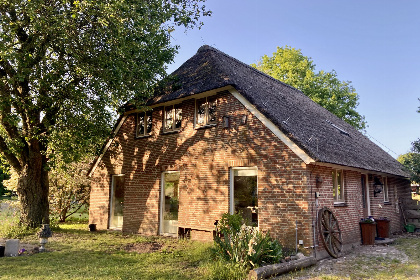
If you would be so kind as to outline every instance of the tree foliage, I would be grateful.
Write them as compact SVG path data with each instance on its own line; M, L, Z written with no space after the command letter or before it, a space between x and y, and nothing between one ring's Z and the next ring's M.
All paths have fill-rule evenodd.
M420 138L412 143L411 151L408 153L401 155L397 158L398 161L406 167L410 174L410 180L415 184L420 184ZM416 112L420 113L420 106ZM420 101L420 97L418 100Z
M17 190L23 207L22 221L34 227L44 219L48 219L48 162L57 155L66 162L76 161L83 155L93 152L108 134L114 120L112 111L132 99L143 101L151 92L156 82L165 72L165 64L171 62L176 52L176 47L170 45L170 33L178 26L189 28L201 25L199 17L210 14L202 3L206 0L161 0L139 1L131 0L73 1L17 0L0 0L0 151L10 165L19 175Z
M333 69L331 72L320 71L316 72L314 63L312 59L303 55L300 49L296 49L288 46L283 47L277 47L277 51L271 56L264 55L257 64L251 64L251 66L279 80L296 88L325 108L361 131L366 128L365 118L356 111L359 98L350 81L342 81L338 79L337 74Z
M410 173L410 179L412 183L419 184L420 182L420 138L412 143L412 147L410 152L399 156L397 159L400 163L404 165Z
M50 193L49 198L51 214L59 219L60 222L65 222L67 218L76 213L82 209L87 209L89 205L90 189L90 179L86 176L87 171L89 168L91 160L87 157L79 162L73 162L69 164L64 164L61 162L50 171L50 181L49 179Z
M9 178L8 174L5 172L3 168L0 168L0 196L3 196L6 192L6 187L5 187L3 182Z

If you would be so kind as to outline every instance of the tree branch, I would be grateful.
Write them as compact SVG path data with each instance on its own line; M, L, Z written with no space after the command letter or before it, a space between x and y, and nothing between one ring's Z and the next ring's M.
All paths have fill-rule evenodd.
M1 135L0 137L0 151L3 155L8 161L11 166L18 172L20 172L22 168L22 166L20 162L17 158L9 149L3 137Z

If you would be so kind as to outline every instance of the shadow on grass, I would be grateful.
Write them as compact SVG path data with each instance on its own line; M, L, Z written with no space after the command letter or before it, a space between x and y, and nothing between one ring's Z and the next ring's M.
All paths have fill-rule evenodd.
M83 240L78 240L81 244L75 245L75 240L71 240L67 245L64 241L51 242L51 251L32 255L12 258L0 258L1 279L206 279L206 267L211 261L208 247L193 245L184 250L163 251L151 253L133 253L120 250L109 252L105 246L101 246L101 240L96 240L95 247L91 244L83 245ZM100 233L95 236L105 236Z
M174 261L174 259L163 254L132 254L124 253L108 254L101 252L77 251L63 251L59 252L44 253L26 257L6 258L0 260L0 269L2 272L2 279L202 279L194 269L188 269L185 261Z

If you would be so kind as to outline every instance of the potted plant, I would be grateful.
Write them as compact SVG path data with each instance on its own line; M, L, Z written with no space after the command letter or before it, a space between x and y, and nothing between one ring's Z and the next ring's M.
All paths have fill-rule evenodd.
M375 221L372 216L367 217L369 218L361 219L360 223L362 241L362 245L374 245L375 239L376 225Z

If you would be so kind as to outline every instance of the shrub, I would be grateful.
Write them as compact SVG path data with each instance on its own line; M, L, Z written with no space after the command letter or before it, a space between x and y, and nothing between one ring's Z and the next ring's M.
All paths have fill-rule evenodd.
M238 263L245 267L251 268L261 266L261 265L279 262L283 257L281 244L278 241L271 238L268 232L264 233L259 231L257 228L248 226L244 223L244 221L240 214L232 214L225 213L216 227L216 231L217 233L214 239L215 247L215 252L221 259Z
M2 221L0 225L0 237L5 238L19 238L28 235L34 234L37 229L33 229L25 227L20 225L20 205L18 201L10 201L6 203L2 203L2 208L0 212L0 220Z

